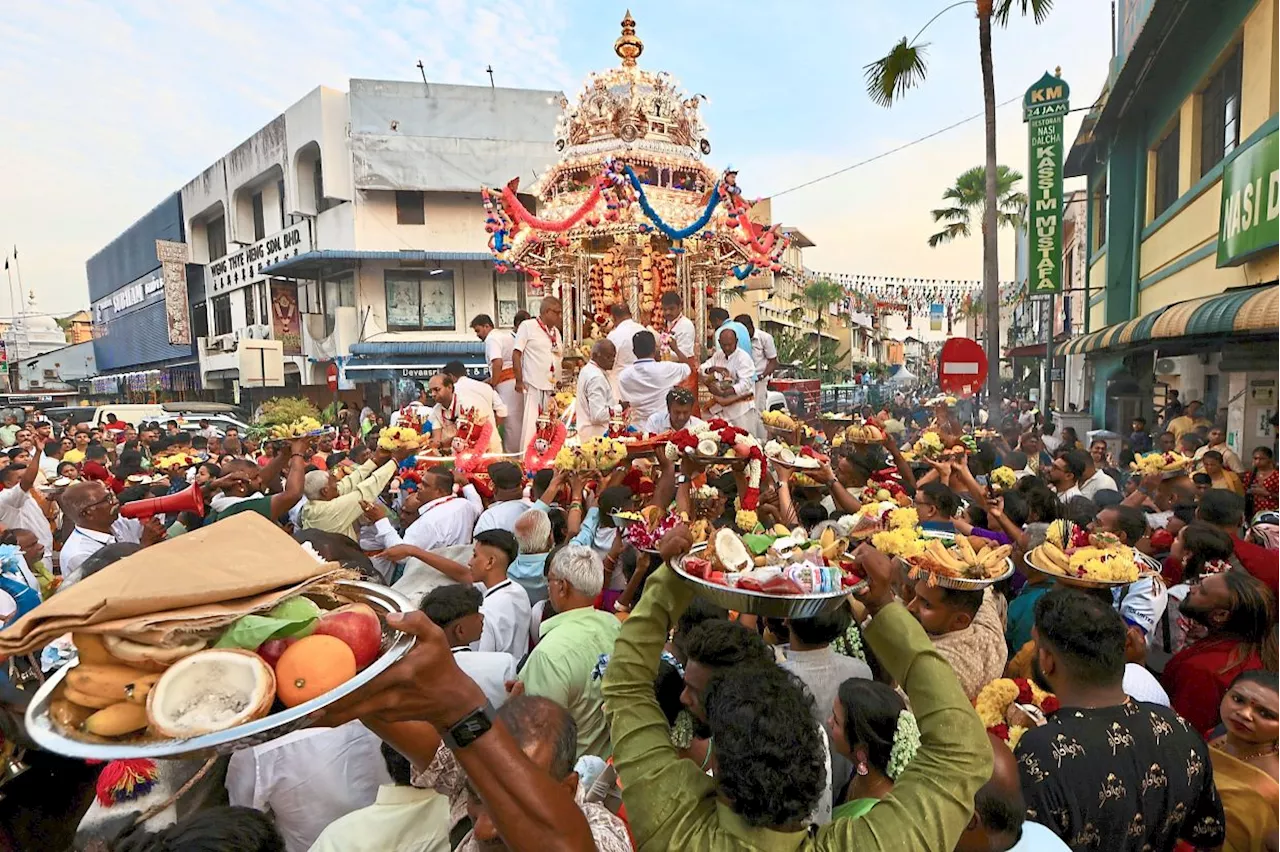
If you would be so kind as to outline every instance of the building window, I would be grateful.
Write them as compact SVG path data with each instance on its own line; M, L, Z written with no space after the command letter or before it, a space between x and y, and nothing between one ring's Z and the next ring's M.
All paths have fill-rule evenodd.
M401 225L425 225L424 193L419 191L395 191L397 223Z
M279 208L280 225L282 230L288 223L286 215L285 192L285 182L282 178L277 181L277 188Z
M270 316L267 309L266 298L267 283L263 282L251 285L244 290L246 325L270 324Z
M1157 146L1155 150L1154 201L1154 216L1159 216L1178 198L1179 190L1178 164L1179 158L1179 127L1176 122L1172 129Z
M191 320L194 338L207 338L209 335L209 328L207 306L205 302L202 302L191 305Z
M403 270L387 270L384 274L388 331L457 330L454 273L444 269L425 273Z
M328 278L323 282L323 299L326 309L330 312L339 307L356 307L355 285L353 275L348 273Z
M212 298L213 320L213 335L217 336L230 333L232 329L232 315L229 293Z
M266 230L263 201L263 194L261 190L252 195L251 199L254 236L255 243L265 238L266 234Z
M1096 253L1106 245L1107 207L1108 203L1107 192L1107 176L1104 172L1098 185L1091 196L1091 203L1093 207L1093 236L1091 250Z
M319 281L308 280L299 282L299 309L302 314L320 314L324 312L321 294L321 286Z
M208 257L210 262L216 261L226 255L227 249L225 227L225 220L222 215L208 221L205 226Z
M1215 74L1211 78L1201 94L1201 128L1199 173L1202 177L1238 146L1240 137L1240 112L1242 65L1241 48L1237 46Z

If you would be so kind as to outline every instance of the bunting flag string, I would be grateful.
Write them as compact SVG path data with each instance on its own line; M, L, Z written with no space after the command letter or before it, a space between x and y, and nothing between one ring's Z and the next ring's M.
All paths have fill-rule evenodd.
M942 279L901 276L889 276L853 273L806 271L805 276L808 281L824 280L836 283L844 289L847 297L847 309L862 312L900 313L905 314L913 312L927 313L931 305L942 305L949 310L959 309L965 312L972 311L972 305L982 303L982 281L971 279ZM1006 307L1020 302L1026 296L1025 282L1006 281L999 284L1001 305Z

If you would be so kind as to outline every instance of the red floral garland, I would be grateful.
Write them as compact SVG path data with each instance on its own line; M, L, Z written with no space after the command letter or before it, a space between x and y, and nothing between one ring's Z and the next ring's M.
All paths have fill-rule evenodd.
M503 202L512 219L538 230L560 233L567 231L579 223L600 201L602 192L602 180L597 179L589 195L579 207L563 220L557 221L538 218L527 210L518 199L512 184L517 181L508 184L502 191Z
M474 474L482 465L486 467L489 460L484 457L487 452L493 432L493 423L487 420L479 423L468 419L469 428L464 431L460 430L457 437L464 441L465 446L462 452L454 451L455 459L455 468L468 475Z
M556 420L553 424L553 432L546 451L539 454L536 449L536 442L539 437L536 433L526 449L524 457L524 467L526 474L531 474L550 466L563 446L567 436L567 428L563 422Z

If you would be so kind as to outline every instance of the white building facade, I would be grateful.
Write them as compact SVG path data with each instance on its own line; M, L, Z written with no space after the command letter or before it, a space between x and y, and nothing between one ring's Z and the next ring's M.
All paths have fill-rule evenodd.
M337 367L339 388L362 391L365 398L394 396L395 385L423 377L453 359L481 369L484 353L469 324L481 312L508 326L518 309L531 306L521 275L496 273L489 251L479 187L501 185L519 176L527 183L553 159L558 92L351 79L348 92L318 87L182 188L181 199L190 256L188 282L201 376L204 387L240 390L260 386L265 358L281 358L285 384L323 395L331 365ZM244 345L244 340L274 340L277 346Z

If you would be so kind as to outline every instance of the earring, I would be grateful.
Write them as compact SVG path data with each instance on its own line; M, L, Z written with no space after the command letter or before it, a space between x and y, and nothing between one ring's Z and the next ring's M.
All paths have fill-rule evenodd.
M869 770L867 764L865 760L860 760L856 767L856 771L859 776L867 776Z

